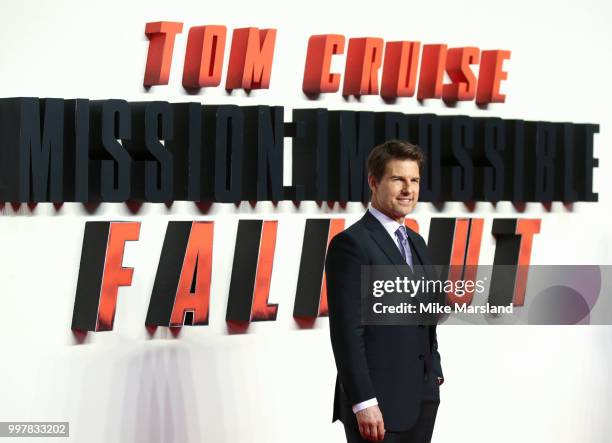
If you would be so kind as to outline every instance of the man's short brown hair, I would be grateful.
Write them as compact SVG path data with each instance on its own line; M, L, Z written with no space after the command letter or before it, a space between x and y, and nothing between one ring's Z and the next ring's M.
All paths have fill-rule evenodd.
M420 172L425 161L425 157L422 149L418 146L403 140L389 140L374 147L368 156L367 163L368 174L371 174L378 183L384 175L386 168L388 162L394 159L405 160L412 160L417 162Z

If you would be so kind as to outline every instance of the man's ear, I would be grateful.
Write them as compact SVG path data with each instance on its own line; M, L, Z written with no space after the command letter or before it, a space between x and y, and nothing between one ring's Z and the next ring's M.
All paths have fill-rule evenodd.
M368 184L370 189L373 194L377 185L378 185L375 178L372 174L369 174L368 177Z

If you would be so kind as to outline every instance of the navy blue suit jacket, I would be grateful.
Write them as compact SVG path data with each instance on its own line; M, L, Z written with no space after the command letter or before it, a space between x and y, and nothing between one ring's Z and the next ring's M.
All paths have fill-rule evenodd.
M383 416L386 430L403 431L410 429L417 419L423 397L424 347L428 345L431 358L432 375L437 384L436 377L443 377L436 335L436 326L399 325L361 325L361 265L406 265L398 247L379 221L368 211L361 219L333 238L329 245L325 265L331 341L338 373L335 390L333 421L342 418L342 409L366 400L376 397ZM407 228L409 241L415 264L432 265L432 260L425 242L419 234Z

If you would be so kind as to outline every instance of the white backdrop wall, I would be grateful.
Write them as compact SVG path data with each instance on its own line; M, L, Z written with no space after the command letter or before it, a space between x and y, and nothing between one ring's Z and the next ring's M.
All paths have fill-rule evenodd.
M0 421L70 421L71 441L226 442L343 442L342 425L330 423L335 372L326 319L318 319L312 329L300 329L291 318L306 217L345 216L349 225L364 213L362 204L328 207L305 201L298 209L291 202L232 205L214 204L205 215L191 202L176 202L171 206L146 203L134 214L125 205L105 203L89 214L80 204L0 206L0 343ZM534 202L519 213L510 203L478 203L471 212L462 204L446 204L441 210L422 202L414 214L426 238L431 216L486 218L481 258L491 264L495 245L491 230L492 217L542 218L542 232L534 237L532 264L612 264L607 218L612 212L609 136L611 91L607 86L611 68L612 7L605 1L487 2L333 2L314 0L302 3L260 2L148 2L3 1L0 7L1 60L0 97L26 96L71 98L185 101L247 105L284 105L287 121L292 108L323 107L334 109L415 112L594 123L602 125L595 141L595 156L601 162L594 173L594 191L599 193L599 203L553 204L549 210ZM434 436L435 442L610 442L612 401L612 328L604 326L439 326L438 335L446 378ZM513 51L505 67L509 74L502 88L507 100L483 110L465 102L450 110L437 100L421 104L411 98L389 105L376 96L345 100L338 92L312 102L301 93L301 83L308 36L336 32L349 38L367 36ZM169 220L213 220L215 226L209 327L184 327L178 337L161 327L150 337L144 323L166 226ZM196 95L186 95L180 83L188 27L221 23L231 29L249 26L278 28L270 89L228 94L221 88L209 88ZM132 286L120 289L113 332L89 333L81 344L70 328L85 222L92 220L133 220L142 222L139 242L128 242L123 265L135 268ZM277 321L253 323L245 334L229 335L224 321L238 219L279 220L270 302L279 304ZM144 34L145 23L162 20L185 22L183 32L177 39L169 85L144 90L142 85L148 42ZM291 183L290 143L287 139L285 184ZM342 72L344 56L335 57L332 69ZM229 53L229 32L224 65Z

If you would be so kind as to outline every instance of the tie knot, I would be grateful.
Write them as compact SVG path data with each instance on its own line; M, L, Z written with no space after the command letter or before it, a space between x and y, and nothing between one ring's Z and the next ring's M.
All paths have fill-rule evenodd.
M400 240L404 241L407 239L407 235L405 226L404 225L400 225L396 231L396 235L400 238Z

